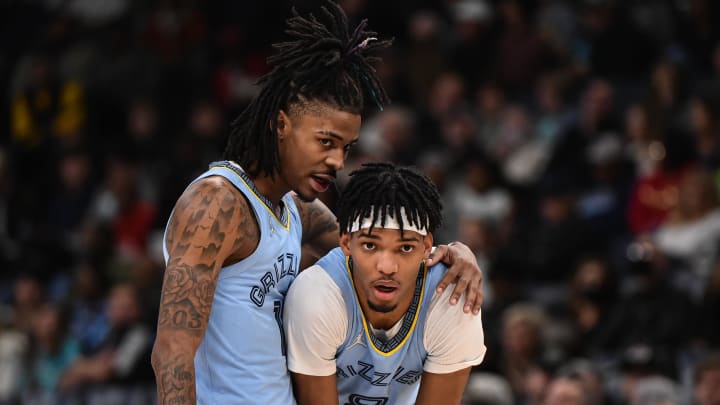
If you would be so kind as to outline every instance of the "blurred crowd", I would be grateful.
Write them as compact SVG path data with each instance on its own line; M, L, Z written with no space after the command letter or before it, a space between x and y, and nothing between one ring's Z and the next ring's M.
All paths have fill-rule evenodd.
M394 104L380 112L368 105L358 147L352 151L344 175L364 161L388 160L416 166L433 178L443 195L445 221L436 241L462 240L473 249L484 272L483 318L488 349L485 362L472 372L466 393L466 404L579 405L720 405L720 3L712 0L393 0L338 0L354 23L367 16L371 27L396 42L377 69ZM155 0L10 0L0 4L0 210L0 404L153 404L154 380L149 362L164 267L160 240L168 217L184 186L222 154L230 123L257 92L256 79L268 70L265 61L293 5L303 11L315 8L319 1Z

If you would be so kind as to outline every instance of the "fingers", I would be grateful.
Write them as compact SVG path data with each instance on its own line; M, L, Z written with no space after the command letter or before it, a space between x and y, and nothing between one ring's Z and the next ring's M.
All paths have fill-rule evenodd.
M482 272L475 270L472 273L466 271L457 279L457 283L452 293L450 301L451 305L455 305L463 294L465 294L465 303L463 309L465 313L472 313L477 316L480 312L482 301ZM468 274L474 274L471 276Z
M433 251L430 255L425 264L429 267L438 263L439 262L444 260L448 254L449 250L448 245L438 245Z
M468 313L479 314L482 302L482 273L472 252L467 246L461 243L454 242L451 247L447 245L443 245L437 246L426 262L427 266L431 266L441 261L448 266L448 270L439 283L437 287L437 292L441 293L446 289L449 284L456 283L455 287L452 292L450 299L450 305L456 305L464 293L466 296L463 312Z
M471 277L466 275L467 272L463 272L463 273L458 279L452 294L450 300L451 305L455 305L459 300L462 294L465 293L471 280ZM472 291L467 291L467 297L466 302L469 302L469 299L474 299L476 292ZM471 308L466 305L463 312L469 313Z
M479 295L477 289L473 285L471 279L468 284L467 292L466 293L465 304L463 308L463 312L470 313L476 300Z
M449 268L448 268L445 274L439 283L436 289L438 294L442 293L449 284L455 283L459 273L459 266L454 266ZM451 304L456 304L457 300L453 303L451 298Z
M483 298L482 289L482 272L478 272L473 276L469 286L466 301L464 308L464 312L469 313L471 309L473 314L476 315L480 313L481 306Z

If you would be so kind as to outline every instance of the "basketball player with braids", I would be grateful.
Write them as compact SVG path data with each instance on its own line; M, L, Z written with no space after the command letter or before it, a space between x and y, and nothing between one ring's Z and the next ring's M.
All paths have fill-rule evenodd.
M381 107L389 101L371 65L388 42L377 39L364 22L351 31L343 11L331 1L315 16L295 15L287 21L289 41L276 45L276 53L268 60L272 70L260 80L261 91L233 124L223 161L217 162L188 186L177 202L167 226L164 241L166 265L155 346L152 355L160 404L294 404L286 362L282 318L284 297L289 286L302 267L300 261L312 263L338 244L339 232L334 215L316 197L328 189L343 166L347 152L357 140L365 99ZM462 243L438 247L436 258L452 265L445 286L458 279L453 298L466 294L465 307L479 312L481 275L471 251Z
M425 265L433 244L433 232L441 223L441 202L437 190L427 177L409 168L396 167L391 164L368 164L353 174L338 203L338 219L340 227L340 245L298 276L288 292L285 308L285 327L288 344L288 367L291 372L298 404L377 404L459 404L471 367L482 362L485 350L481 319L449 304L447 293L434 293L446 267L441 263L431 266Z

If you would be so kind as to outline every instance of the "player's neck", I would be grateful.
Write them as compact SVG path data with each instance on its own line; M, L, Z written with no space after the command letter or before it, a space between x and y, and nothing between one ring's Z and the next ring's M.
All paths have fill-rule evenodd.
M258 192L270 202L275 208L279 206L279 203L284 195L291 191L290 187L276 175L274 179L267 176L262 176L254 178L251 178Z
M397 307L390 312L378 312L369 307L369 305L366 299L360 299L360 305L366 320L376 329L389 330L399 321L400 321L408 310L412 301L413 296L409 295L406 299L401 301L397 306Z
M363 311L368 321L373 328L383 330L389 330L401 319L405 312L403 312L396 316L386 316L376 317L374 320L367 312ZM387 314L380 314L383 315L389 315Z

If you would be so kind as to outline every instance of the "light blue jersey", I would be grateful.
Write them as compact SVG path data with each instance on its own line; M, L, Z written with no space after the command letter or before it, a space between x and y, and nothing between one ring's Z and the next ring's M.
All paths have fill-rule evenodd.
M254 253L239 262L221 269L214 295L211 312L206 332L194 358L198 404L294 404L290 379L286 366L285 345L282 329L283 304L287 290L298 273L300 260L302 227L298 211L290 194L285 195L282 200L285 207L281 217L277 218L266 199L259 194L246 174L238 167L228 162L216 162L195 181L210 176L221 176L227 179L244 194L253 210L260 230L260 240ZM167 247L164 246L165 258L168 259Z
M317 265L325 270L340 289L346 306L348 318L348 331L346 339L338 349L336 357L336 374L340 405L367 405L413 404L417 396L427 352L423 344L424 324L433 294L446 269L443 264L437 264L428 271L422 265L417 280L412 303L401 321L401 327L394 337L384 342L373 335L357 300L351 274L351 264L340 248L336 248L318 261Z

